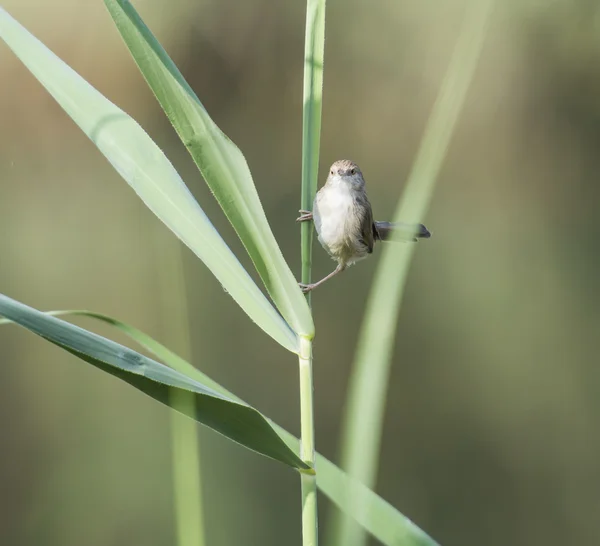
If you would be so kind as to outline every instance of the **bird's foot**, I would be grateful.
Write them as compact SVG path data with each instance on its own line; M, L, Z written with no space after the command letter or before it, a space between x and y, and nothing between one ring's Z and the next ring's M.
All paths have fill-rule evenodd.
M313 219L313 214L311 211L303 210L299 210L300 215L296 220L296 222L302 222L309 221Z
M315 288L316 284L308 284L298 283L301 290L304 294L307 294L308 293Z

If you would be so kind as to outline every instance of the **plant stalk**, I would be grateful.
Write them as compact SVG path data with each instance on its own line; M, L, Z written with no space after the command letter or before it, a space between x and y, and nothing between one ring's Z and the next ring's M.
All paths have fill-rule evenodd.
M323 70L324 50L325 14L325 0L307 0L307 9L305 43L303 125L302 148L302 168L301 209L306 210L312 210L313 203L317 188L322 108ZM302 267L301 276L302 282L307 284L311 282L313 229L312 222L302 222L301 227L301 259ZM310 292L307 297L310 304Z
M325 0L307 0L307 8L305 42L303 109L302 159L301 210L312 210L313 203L317 188L322 107L325 13ZM315 459L312 354L312 339L300 338L299 369L301 425L300 457L314 469ZM301 472L302 512L302 534L303 546L318 546L317 496L316 473ZM313 226L311 222L303 222L301 226L301 281L306 284L311 283ZM311 300L309 292L307 299L309 306Z
M175 411L171 411L171 444L174 514L177 546L205 546L205 535L199 440L199 428L197 423ZM160 225L155 234L157 263L159 277L162 314L165 318L163 328L166 336L174 347L189 360L192 352L182 246ZM195 403L193 394L172 389L169 393L173 408L179 408L182 413L193 408Z
M300 458L314 468L315 461L314 421L313 398L312 347L312 341L301 337L301 348L299 357L301 427ZM318 540L317 499L317 492L316 473L301 472L302 508L302 524L303 546L317 546Z
M176 531L176 546L204 546L204 518L202 502L201 483L200 454L197 423L191 419L172 410L171 415L171 435L174 508ZM192 393L177 391L173 389L170 396L174 408L186 408L193 409L195 402Z

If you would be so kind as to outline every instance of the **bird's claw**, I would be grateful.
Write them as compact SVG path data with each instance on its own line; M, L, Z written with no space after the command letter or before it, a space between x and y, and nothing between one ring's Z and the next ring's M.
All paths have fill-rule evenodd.
M311 211L305 210L299 210L300 215L296 220L296 222L300 222L309 221L313 219L313 214Z
M310 292L314 287L314 285L312 284L308 284L298 283L301 290L304 294L306 294Z

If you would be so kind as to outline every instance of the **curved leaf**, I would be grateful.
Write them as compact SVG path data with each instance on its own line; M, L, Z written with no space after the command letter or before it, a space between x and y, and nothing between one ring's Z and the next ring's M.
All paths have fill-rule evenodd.
M103 96L2 9L0 7L0 36L66 112L93 142L150 209L202 260L241 307L261 328L282 345L292 352L298 352L298 339L244 269L201 209L168 159L137 122Z
M175 409L248 448L292 467L305 470L309 468L279 436L261 413L238 399L218 392L201 380L195 379L119 344L64 321L29 307L0 293L0 315L40 336L101 370L119 378L160 402L170 406L174 400L168 396L173 389L194 394L195 408L191 405L174 405Z
M306 301L278 246L267 220L246 161L241 151L215 124L196 95L165 51L128 0L104 0L107 8L140 70L199 169L248 252L272 299L283 316L297 334L311 339L314 335L314 327L311 314Z
M410 520L391 505L367 487L354 480L328 459L316 453L317 487L342 510L353 518L377 539L387 546L438 546L436 542ZM240 402L240 399L179 356L143 332L123 322L108 316L88 311L74 310L70 311L52 311L48 314L87 316L101 321L117 328L174 369L200 382L223 395ZM270 420L271 425L294 452L298 454L299 446L298 439L281 427ZM357 509L358 504L362 509Z

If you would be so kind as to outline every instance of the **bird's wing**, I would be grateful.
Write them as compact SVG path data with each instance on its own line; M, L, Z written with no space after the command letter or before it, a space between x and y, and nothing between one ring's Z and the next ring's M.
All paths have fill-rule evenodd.
M361 220L361 237L362 241L367 248L369 254L373 252L374 240L374 232L375 228L374 226L372 209L370 204L367 199L363 204L364 206L359 209L363 211L363 216Z

